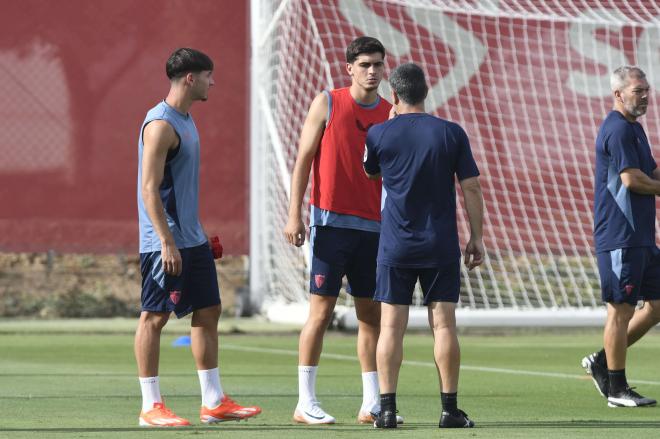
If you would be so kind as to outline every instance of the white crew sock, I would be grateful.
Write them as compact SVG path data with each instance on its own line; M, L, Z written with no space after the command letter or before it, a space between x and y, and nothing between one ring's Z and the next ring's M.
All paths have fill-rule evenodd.
M218 367L213 369L205 370L197 370L200 383L202 399L202 404L208 408L214 408L218 406L224 396L223 390L220 382L219 371Z
M374 412L375 413L380 411L380 398L379 389L378 374L376 371L362 373L363 393L363 402L360 411L368 413Z
M298 404L305 406L310 404L316 400L315 387L318 366L298 366L299 390L299 399Z
M139 377L140 384L142 396L142 411L146 413L147 412L153 409L154 403L158 403L162 402L162 399L159 386L159 376L153 377Z

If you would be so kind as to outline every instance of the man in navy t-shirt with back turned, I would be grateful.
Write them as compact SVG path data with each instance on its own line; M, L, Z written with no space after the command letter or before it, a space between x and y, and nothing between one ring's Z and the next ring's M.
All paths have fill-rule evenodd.
M465 263L470 270L483 262L484 252L482 239L483 203L478 177L479 172L472 155L467 135L459 125L425 113L424 103L428 90L423 71L416 64L408 63L397 67L390 76L393 110L390 120L372 127L367 134L364 167L370 177L382 176L384 195L378 256L376 293L373 300L381 302L381 332L377 347L377 365L381 395L381 412L373 425L378 428L396 428L396 390L403 349L403 339L416 281L420 282L429 314L429 322L435 335L434 355L441 383L442 412L439 427L471 427L475 425L457 406L457 391L460 362L460 353L455 324L455 310L460 288L460 253L457 229L456 210L455 177L459 180L463 193L471 234L465 253Z
M610 407L634 407L655 405L657 401L642 396L628 386L625 369L627 347L633 344L660 321L660 251L655 244L655 196L660 194L660 172L652 155L648 140L643 128L637 119L646 113L650 88L643 70L632 66L622 66L614 71L610 79L614 102L614 108L603 121L596 139L596 160L594 202L594 238L601 284L602 300L607 303L607 318L604 330L604 349L582 359L582 365L591 376L599 392L606 398ZM635 310L638 300L643 300L643 307Z

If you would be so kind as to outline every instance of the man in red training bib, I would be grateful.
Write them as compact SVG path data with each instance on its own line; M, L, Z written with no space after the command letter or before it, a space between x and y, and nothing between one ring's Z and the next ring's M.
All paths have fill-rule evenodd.
M293 416L296 422L308 424L332 424L336 420L321 408L315 393L316 376L325 332L330 323L344 275L347 279L359 322L357 348L363 378L363 402L358 414L358 423L373 423L373 413L380 412L379 392L375 352L379 333L380 305L372 300L375 291L376 261L380 228L381 182L367 179L362 168L362 157L367 131L370 126L387 120L391 105L377 93L384 71L385 49L379 41L370 37L360 37L350 43L346 52L346 69L351 78L351 86L322 92L312 102L300 136L299 149L292 176L289 213L284 235L291 245L302 246L305 239L305 227L302 220L302 203L312 166L314 170L312 181L310 228L310 242L312 250L310 281L310 312L299 340L299 400Z

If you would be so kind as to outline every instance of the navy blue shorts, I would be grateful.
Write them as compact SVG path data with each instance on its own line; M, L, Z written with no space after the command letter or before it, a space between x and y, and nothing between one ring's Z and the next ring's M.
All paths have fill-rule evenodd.
M311 230L310 240L312 253L312 261L310 275L310 292L314 294L338 297L344 275L348 278L348 293L355 297L372 297L374 293L376 284L376 260L378 248L379 233L343 228L338 228L323 226L313 226Z
M598 253L597 258L600 277L602 298L604 302L619 304L628 303L635 306L639 300L660 300L660 249L653 247L637 247L620 249Z
M423 293L423 302L425 306L432 302L458 302L460 293L460 259L456 262L438 267L428 268L411 268L395 267L379 264L377 270L377 285L374 300L391 304L411 305L415 286L418 279Z
M142 311L175 313L179 318L188 314L193 311L220 304L220 296L214 259L209 245L206 243L196 247L180 249L182 261L182 273L178 276L166 275L163 270L160 251L140 254L142 279L142 292L141 297Z

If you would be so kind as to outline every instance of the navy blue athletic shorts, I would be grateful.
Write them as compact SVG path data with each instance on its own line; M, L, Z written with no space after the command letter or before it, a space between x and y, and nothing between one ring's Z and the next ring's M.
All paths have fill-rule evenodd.
M337 228L325 226L313 226L311 230L310 240L312 253L312 261L310 275L310 293L329 296L338 296L342 284L342 280L345 275L349 284L348 293L355 297L372 297L374 293L376 284L376 260L378 248L379 233L345 228Z
M424 296L423 301L425 306L432 302L458 302L460 293L460 259L455 262L438 267L428 268L412 268L394 267L378 263L376 293L373 300L390 304L411 305L415 286L418 279Z
M163 270L160 251L140 254L142 279L142 287L141 302L143 311L158 312L174 312L179 318L188 314L193 311L220 304L220 296L215 265L212 253L208 242L196 247L179 249L182 260L182 273L178 276L166 275Z
M602 300L609 303L628 303L635 306L639 300L660 300L660 249L654 247L636 247L619 249L598 253L597 258L600 277Z

